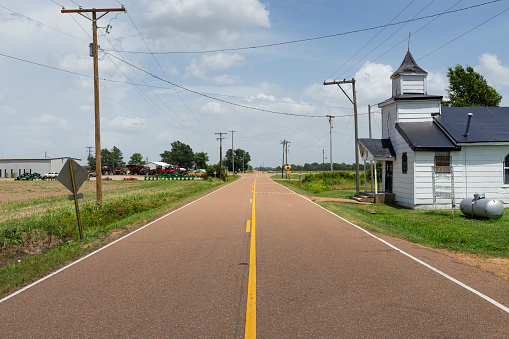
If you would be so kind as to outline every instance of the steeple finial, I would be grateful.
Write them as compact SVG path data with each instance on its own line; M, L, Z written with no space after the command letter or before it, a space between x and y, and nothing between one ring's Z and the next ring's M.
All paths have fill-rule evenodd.
M408 45L408 51L410 51L410 46L411 32L409 32Z

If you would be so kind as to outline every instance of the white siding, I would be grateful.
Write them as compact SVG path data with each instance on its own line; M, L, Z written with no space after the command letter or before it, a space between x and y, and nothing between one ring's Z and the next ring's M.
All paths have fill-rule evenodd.
M404 76L402 74L401 79L402 94L425 94L425 92L424 75Z
M451 152L452 162L454 170L455 200L457 208L459 208L459 203L466 197L473 198L473 193L485 193L487 199L494 199L503 201L506 207L509 207L509 185L504 185L503 180L503 159L509 152L509 145L507 146L463 146L462 152ZM415 208L422 209L428 209L433 208L432 181L431 167L434 165L434 152L416 152L415 177ZM437 204L439 208L451 208L450 199L442 198L437 198Z
M412 208L414 204L414 163L415 155L408 145L400 135L397 132L391 140L397 157L394 159L393 187L393 193L395 193L395 202L399 205ZM402 173L402 157L403 151L407 153L408 170L407 173Z
M26 172L29 173L34 173L45 174L49 172L59 172L67 160L69 158L36 158L32 159L0 159L0 177L11 177L12 174L15 177ZM73 159L81 164L81 160Z
M394 103L392 105L386 106L382 109L382 137L383 139L387 139L391 138L391 135L394 135L394 131L390 131L393 130L396 122L396 109L397 105L398 104Z
M395 77L397 78L392 79L392 97L396 97L396 96L401 94L400 83L400 77Z
M397 106L398 116L398 122L418 122L433 121L432 114L440 114L440 100L428 100L426 101L399 101Z

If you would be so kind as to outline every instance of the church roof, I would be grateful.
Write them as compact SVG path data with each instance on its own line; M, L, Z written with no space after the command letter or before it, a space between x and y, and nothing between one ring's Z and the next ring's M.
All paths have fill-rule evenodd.
M402 73L425 74L429 74L424 70L418 66L410 52L411 51L408 51L402 63L398 69L392 74L391 78L393 78L401 74Z

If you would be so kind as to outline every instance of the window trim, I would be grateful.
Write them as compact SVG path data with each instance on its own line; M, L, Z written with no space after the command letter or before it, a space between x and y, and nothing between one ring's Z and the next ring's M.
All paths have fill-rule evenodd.
M450 167L452 162L452 158L450 152L451 151L435 151L434 162L435 167L437 172L440 173L450 173L450 169L447 170L447 169L443 167Z
M503 165L503 181L504 185L509 185L509 154L504 158Z

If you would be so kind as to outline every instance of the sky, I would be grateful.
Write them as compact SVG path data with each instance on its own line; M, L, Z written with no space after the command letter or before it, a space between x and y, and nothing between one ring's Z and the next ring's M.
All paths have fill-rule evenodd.
M399 67L408 49L420 67L428 72L428 94L446 96L448 67L472 65L503 97L501 106L509 106L509 0L387 0L135 0L3 0L0 4L0 158L75 157L85 162L95 143L93 59L89 54L92 32L91 16L61 13L61 9L125 8L126 12L109 12L98 20L101 149L120 148L127 164L132 153L139 153L149 161L161 161L160 156L175 140L189 145L194 152L207 152L210 165L220 162L220 132L223 155L232 146L250 152L252 166L281 166L283 158L283 140L289 141L288 164L329 163L331 138L333 163L355 163L352 88L351 84L324 86L324 81L355 79L360 139L369 137L368 105L372 105L372 138L381 138L381 116L378 104L392 96L390 75ZM331 134L327 115L333 115Z

